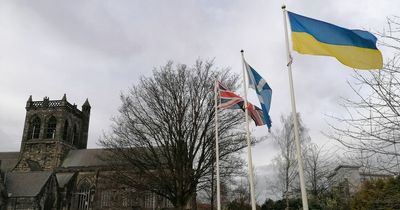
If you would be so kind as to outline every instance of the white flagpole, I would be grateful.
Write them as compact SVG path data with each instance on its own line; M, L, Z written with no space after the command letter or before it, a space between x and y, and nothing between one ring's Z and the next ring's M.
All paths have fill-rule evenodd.
M297 153L298 167L300 182L301 192L302 198L303 210L308 210L308 203L304 177L303 170L303 163L301 153L301 149L299 137L298 121L297 117L297 113L296 109L294 92L292 74L291 63L292 65L292 57L290 53L289 46L288 33L286 15L286 7L284 4L282 7L284 23L285 35L286 48L287 56L287 63L289 79L290 91L291 99L292 113L294 126L295 138L296 149Z
M216 148L215 146L216 158L216 166L217 184L217 210L221 210L220 193L220 183L219 164L219 148L218 129L218 95L219 97L218 88L219 84L218 83L218 77L215 82L215 89L214 87L215 95L215 137L216 143L215 141Z
M248 164L249 176L250 188L251 200L252 210L256 210L255 192L254 188L254 184L253 177L254 179L253 171L252 156L251 149L250 134L248 118L247 99L247 83L245 70L246 66L244 56L244 52L245 51L241 50L242 57L243 73L243 77L244 97L245 114L246 128L247 145L248 151Z

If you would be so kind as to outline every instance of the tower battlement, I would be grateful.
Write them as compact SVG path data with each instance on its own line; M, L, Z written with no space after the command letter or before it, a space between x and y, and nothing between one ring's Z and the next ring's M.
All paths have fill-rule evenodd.
M63 98L60 100L50 100L49 97L44 97L42 101L34 101L32 100L32 96L30 96L26 104L26 110L28 111L31 109L39 109L58 108L66 108L70 110L71 111L77 112L77 114L82 114L84 110L85 111L86 111L85 107L89 107L90 108L87 98L84 104L82 106L82 110L78 109L76 104L72 104L68 102L66 98L66 94L64 94Z
M26 104L26 114L25 123L21 145L21 159L17 165L16 170L22 171L37 170L50 170L59 166L70 149L86 149L87 145L88 134L90 113L91 107L87 99L83 104L81 110L77 109L77 105L69 103L65 93L61 100L51 100L45 96L42 101L33 101L30 95Z

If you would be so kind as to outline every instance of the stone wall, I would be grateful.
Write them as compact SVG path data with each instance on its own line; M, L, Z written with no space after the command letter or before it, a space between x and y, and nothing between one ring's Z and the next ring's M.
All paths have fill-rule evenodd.
M359 168L361 167L355 166L340 166L335 169L335 170L334 174L330 177L331 182L333 186L338 186L345 183L347 186L350 195L354 194L358 189L361 183L361 178Z
M0 210L1 210L5 209L6 201L6 193L5 189L3 176L0 171ZM1 161L0 164L1 166Z
M41 101L32 101L31 97L28 99L26 107L26 114L22 140L20 151L21 153L20 159L15 169L17 171L50 170L60 166L64 158L71 149L85 149L87 144L87 136L90 113L90 104L86 101L80 112L76 105L71 105L66 99L65 94L62 100L50 100L46 97ZM35 128L40 127L38 134L33 135ZM55 129L49 129L50 124L55 125ZM55 119L56 122L48 124L48 123ZM36 127L34 122L38 122ZM36 118L40 120L35 121Z

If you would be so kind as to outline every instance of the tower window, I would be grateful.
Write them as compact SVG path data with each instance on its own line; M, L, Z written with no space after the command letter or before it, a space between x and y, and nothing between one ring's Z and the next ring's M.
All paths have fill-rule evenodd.
M67 119L64 124L63 135L63 140L67 140L68 138L68 133L69 125Z
M57 122L56 118L53 115L49 120L47 124L47 127L46 138L49 138L54 139L55 137L56 128Z
M30 124L30 126L28 132L28 139L35 139L39 138L40 131L41 121L39 117L34 117Z
M74 125L73 130L72 139L71 143L74 144L79 143L77 142L78 140L78 132L77 127L78 126Z

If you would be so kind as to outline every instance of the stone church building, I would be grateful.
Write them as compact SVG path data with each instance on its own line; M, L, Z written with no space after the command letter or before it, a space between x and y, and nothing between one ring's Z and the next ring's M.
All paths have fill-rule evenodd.
M172 206L168 201L153 194L144 192L138 192L133 189L113 184L108 178L112 172L107 161L101 158L105 156L107 151L103 149L87 149L88 132L91 107L87 99L80 110L76 106L69 103L65 95L61 100L50 100L46 97L41 101L33 101L30 96L26 104L26 115L21 145L19 152L0 152L0 210L46 210L55 209L70 210L125 209L167 209Z

